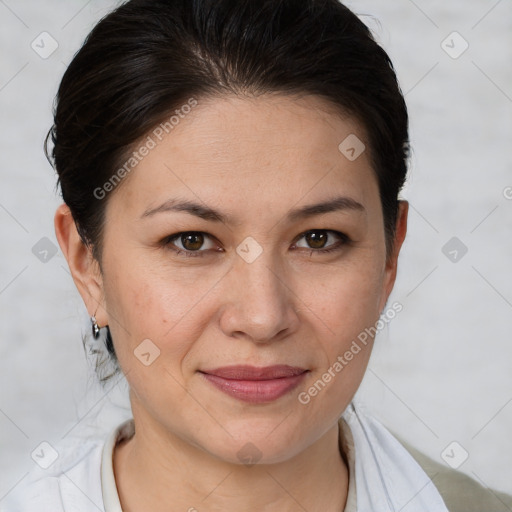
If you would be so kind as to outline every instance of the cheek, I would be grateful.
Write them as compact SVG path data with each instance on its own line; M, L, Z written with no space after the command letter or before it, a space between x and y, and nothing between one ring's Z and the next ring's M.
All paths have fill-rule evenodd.
M316 327L316 337L324 355L319 363L319 376L330 370L325 376L330 391L326 393L325 398L330 395L337 402L343 394L349 397L359 384L364 374L373 346L373 329L380 316L379 305L383 287L383 279L378 264L371 264L360 259L357 263L330 272L329 276L309 299L310 309L313 314L309 316Z
M111 328L115 348L119 363L132 391L139 402L152 409L156 417L171 404L174 410L187 402L187 396L183 362L202 329L197 317L195 305L200 300L199 291L183 290L172 278L150 272L141 267L136 271L126 272L119 266L117 276L109 282L108 296L114 301L109 311L115 319Z
M316 353L320 354L314 374L302 391L298 400L316 414L331 414L333 421L349 402L358 388L364 376L373 346L374 329L380 315L379 304L383 288L383 279L378 265L366 264L359 267L360 263L331 271L328 279L323 280L322 285L317 287L315 293L309 295L309 321L314 324L318 343Z
M379 307L384 287L383 274L378 263L371 261L366 262L361 258L345 265L334 267L317 274L303 283L301 296L309 309L336 335L344 339L348 336L356 335L367 326L376 322L380 314Z
M152 349L156 352L165 353L175 365L179 365L189 348L190 342L198 336L202 328L196 316L194 323L190 321L196 307L200 306L201 299L207 290L197 285L183 283L165 272L150 269L150 265L128 265L129 257L109 267L113 270L105 273L108 277L104 282L105 294L111 329L116 351L122 367L125 372L139 367L140 362L135 357L134 353L143 341L151 347L146 340L150 340L157 348Z

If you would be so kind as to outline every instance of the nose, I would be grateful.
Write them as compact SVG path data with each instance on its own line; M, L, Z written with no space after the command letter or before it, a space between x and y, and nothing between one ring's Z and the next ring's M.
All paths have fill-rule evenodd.
M270 343L284 338L292 334L297 330L300 320L296 312L299 308L301 302L293 290L293 285L282 264L269 252L263 251L257 259L251 262L247 262L242 258L237 259L233 267L225 279L223 294L224 298L224 305L220 319L222 331L228 336L241 339L245 338L256 343Z

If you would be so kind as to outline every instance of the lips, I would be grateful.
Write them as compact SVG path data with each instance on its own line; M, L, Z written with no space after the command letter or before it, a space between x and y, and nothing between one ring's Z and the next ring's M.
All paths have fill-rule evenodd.
M225 379L240 380L249 380L253 381L260 380L267 380L290 377L304 373L307 369L285 365L278 365L260 368L246 365L244 366L235 366L223 367L210 370L203 370L204 373L221 377Z
M302 381L308 371L303 368L286 365L277 365L266 367L256 367L245 365L241 366L231 366L199 371L208 382L221 391L230 396L243 401L253 403L262 403L274 401L290 392Z

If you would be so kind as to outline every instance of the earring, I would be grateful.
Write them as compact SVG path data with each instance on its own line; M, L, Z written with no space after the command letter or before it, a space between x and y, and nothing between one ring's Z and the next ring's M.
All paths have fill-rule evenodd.
M92 316L91 318L92 328L92 332L94 339L98 339L100 335L100 328L97 323L95 316Z

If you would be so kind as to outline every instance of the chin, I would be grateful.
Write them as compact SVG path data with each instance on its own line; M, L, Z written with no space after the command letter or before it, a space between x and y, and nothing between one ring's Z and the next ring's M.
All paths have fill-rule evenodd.
M303 438L308 434L300 429L300 423L291 422L291 418L282 413L278 416L274 417L238 420L223 423L224 429L218 428L222 433L215 438L209 437L200 447L226 463L251 466L255 464L272 464L284 462L295 456L308 446L307 439Z

